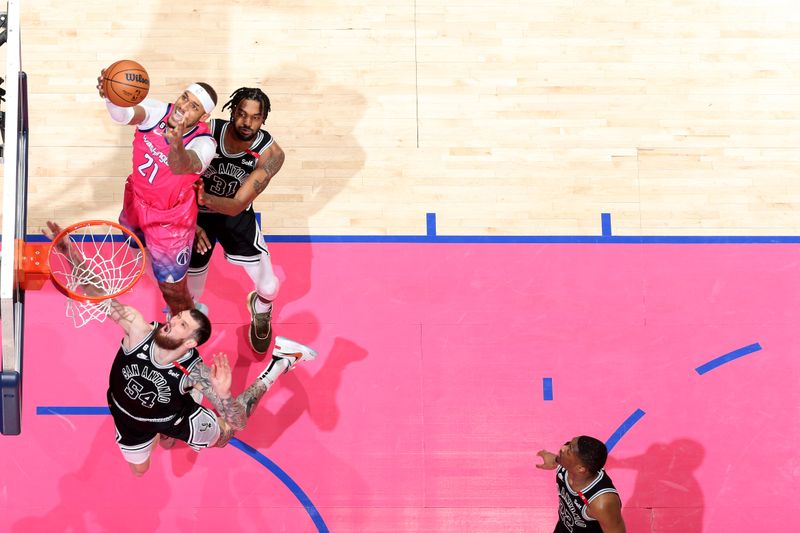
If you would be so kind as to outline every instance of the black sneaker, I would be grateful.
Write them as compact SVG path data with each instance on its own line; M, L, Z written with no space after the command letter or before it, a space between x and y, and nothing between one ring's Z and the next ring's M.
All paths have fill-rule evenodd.
M251 322L249 330L249 342L254 351L260 354L266 353L272 340L271 314L271 310L263 313L257 313L255 309L255 303L258 296L254 290L248 296L248 307L251 317Z

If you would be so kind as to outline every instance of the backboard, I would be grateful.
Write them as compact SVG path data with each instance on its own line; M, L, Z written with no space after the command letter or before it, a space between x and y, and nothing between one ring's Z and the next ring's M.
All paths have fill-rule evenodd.
M24 317L24 292L17 282L17 262L27 233L27 182L28 124L27 77L21 69L20 36L20 0L8 0L5 36L6 68L5 74L6 102L3 110L4 134L3 157L2 240L2 254L0 261L0 318L2 322L2 374L0 381L2 408L0 415L0 431L5 435L18 435L21 430L20 422Z

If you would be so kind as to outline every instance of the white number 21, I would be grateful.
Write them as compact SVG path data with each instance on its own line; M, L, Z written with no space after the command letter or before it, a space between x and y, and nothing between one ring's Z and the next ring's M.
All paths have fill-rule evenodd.
M138 172L143 176L146 176L146 169L152 167L148 180L148 183L152 183L157 173L159 168L158 164L154 160L149 154L145 153L144 156L148 161L137 167Z

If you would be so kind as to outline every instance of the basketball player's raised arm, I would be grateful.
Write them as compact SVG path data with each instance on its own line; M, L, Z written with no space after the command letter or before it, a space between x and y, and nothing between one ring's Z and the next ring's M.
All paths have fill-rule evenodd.
M232 378L230 367L226 355L218 352L214 357L211 367L200 361L192 367L189 377L194 387L198 390L209 400L216 410L234 430L242 430L246 424L246 414L243 405L236 401L231 394L230 389Z
M256 168L246 178L233 198L228 198L206 194L202 186L198 190L198 203L216 212L231 216L235 216L248 208L259 194L264 191L272 179L281 168L285 160L285 153L275 141L260 155Z
M152 332L153 326L145 320L139 311L130 306L123 305L115 299L110 299L110 306L109 317L121 327L125 333L126 340L130 340L134 344L135 344Z
M211 136L199 136L191 140L186 147L183 143L183 137L186 128L181 120L174 128L167 128L165 134L170 146L168 157L169 168L175 174L185 174L192 173L201 174L210 163L216 151L216 143Z

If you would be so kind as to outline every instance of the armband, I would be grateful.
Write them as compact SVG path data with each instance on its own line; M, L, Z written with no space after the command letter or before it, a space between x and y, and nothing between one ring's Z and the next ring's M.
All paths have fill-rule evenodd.
M134 111L133 107L121 107L114 104L110 101L106 99L106 106L111 117L114 121L120 124L127 124L134 118Z

